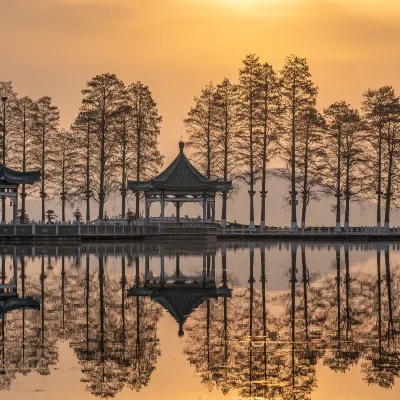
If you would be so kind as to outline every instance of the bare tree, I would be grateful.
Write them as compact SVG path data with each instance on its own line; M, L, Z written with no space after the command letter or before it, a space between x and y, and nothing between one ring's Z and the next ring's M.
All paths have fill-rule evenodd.
M280 111L280 83L278 78L271 65L264 63L261 67L259 73L259 81L260 89L259 93L260 101L260 105L257 115L262 134L262 146L255 150L262 166L261 175L261 211L260 226L263 230L265 226L266 206L266 198L267 192L266 188L267 178L267 163L271 161L276 155L277 151L278 129L278 122Z
M0 116L2 144L1 150L2 156L1 160L3 165L6 166L13 156L14 152L8 149L12 147L13 135L8 135L8 130L12 127L15 115L15 104L17 100L17 95L14 90L11 82L0 82L1 107ZM2 197L2 221L6 221L6 206L5 197Z
M283 116L282 120L284 137L283 146L286 150L290 148L290 173L291 189L290 193L291 197L291 229L297 229L297 219L296 208L297 202L296 179L296 156L297 138L300 128L300 120L305 112L310 106L314 106L317 93L317 89L311 81L311 76L306 59L291 55L286 60L286 62L281 72L281 96Z
M215 98L216 94L216 89L211 82L206 87L202 89L200 96L194 98L195 105L190 110L187 117L184 122L189 139L187 145L193 149L193 157L199 168L209 180L216 171L216 145L217 141L216 110ZM207 202L207 218L210 218L211 213L210 204Z
M163 161L163 157L160 153L158 147L158 141L160 133L160 126L162 119L158 111L157 104L154 100L150 88L139 81L128 86L128 93L130 100L131 113L132 119L131 119L133 134L133 150L136 154L135 161L135 170L136 180L144 180L152 178L157 172ZM140 194L136 192L136 215L139 216L140 208Z
M61 219L64 223L65 219L66 204L73 206L74 190L76 183L76 173L77 149L77 142L70 132L63 130L59 130L53 137L53 145L51 150L49 153L49 180L52 193L52 197L59 198L61 202Z
M42 177L40 194L41 200L41 217L42 221L45 221L46 212L45 208L46 190L48 186L49 170L49 153L54 144L53 140L58 128L59 120L59 111L57 107L52 104L52 99L48 96L42 96L36 103L37 110L36 111L35 123L36 127L35 140L35 145L36 149L35 154L35 162L41 165L41 179Z
M24 172L30 170L39 169L40 165L35 160L35 149L34 145L35 139L35 135L37 107L36 103L30 98L25 96L15 102L15 117L13 123L14 127L13 132L14 138L13 142L14 148L13 148L15 156L12 161L12 166L15 168ZM26 197L33 192L36 188L30 185L22 184L21 187L21 215L26 216Z
M258 56L250 54L242 61L243 67L239 71L240 105L238 114L242 125L242 130L241 135L243 143L242 152L242 164L245 170L243 176L245 180L249 185L250 207L249 228L253 229L255 227L254 206L254 196L255 192L254 187L256 182L259 178L259 168L255 169L255 146L260 140L260 131L257 125L257 111L260 105L260 75L261 67Z
M383 146L384 145L383 138L384 131L388 122L387 118L393 105L398 101L395 95L393 87L385 86L376 90L368 89L363 95L362 109L364 113L364 117L369 134L368 138L370 143L370 148L373 154L368 164L369 170L376 172L371 175L371 191L374 192L371 197L374 198L376 193L377 207L377 216L376 220L377 228L381 229L381 207L383 191L382 190Z
M240 173L238 166L239 151L237 106L238 108L238 97L239 93L237 85L232 84L226 77L216 88L215 99L215 106L216 142L215 147L216 169L216 173L225 180L231 179L238 176ZM228 192L222 192L222 204L221 225L226 227L227 213L227 208Z
M104 206L111 193L115 190L117 184L117 180L114 162L115 156L115 125L124 100L123 94L124 88L123 82L119 80L115 74L107 74L97 75L86 84L87 88L81 91L84 96L83 104L90 107L93 118L93 126L96 139L94 142L93 165L92 169L93 173L92 193L95 200L99 205L99 219L104 219Z
M93 177L92 170L95 134L95 119L91 108L85 105L81 109L77 118L71 128L74 133L74 137L77 144L76 149L77 153L75 183L75 187L73 191L74 198L79 202L85 202L86 206L86 221L89 222L91 218L90 205L90 200L92 197L92 191Z
M364 151L365 137L363 127L357 110L351 109L349 104L343 101L333 104L324 110L325 117L327 121L327 129L324 142L323 171L323 181L324 191L330 194L334 194L336 198L336 204L333 209L336 211L336 230L341 230L341 225L340 220L341 212L342 194L344 195L345 217L344 227L349 228L350 200L359 201L364 190L363 179L360 168L365 160L363 155Z

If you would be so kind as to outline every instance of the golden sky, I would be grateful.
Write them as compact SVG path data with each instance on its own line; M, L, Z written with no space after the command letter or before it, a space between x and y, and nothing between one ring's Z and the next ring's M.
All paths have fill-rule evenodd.
M314 78L320 89L320 105L325 106L336 100L346 100L357 105L365 88L391 84L400 89L398 74L400 67L399 45L400 41L400 1L396 0L67 0L1 0L1 13L0 36L2 53L0 65L0 79L13 81L18 94L36 97L47 93L61 109L62 125L68 127L76 115L80 102L80 91L91 77L98 73L114 72L127 83L140 79L151 87L164 119L161 141L162 149L168 160L175 154L176 143L183 131L183 120L193 98L208 81L220 82L225 76L235 80L241 60L248 52L253 52L279 69L283 64L285 56L294 53L308 59Z
M279 70L286 56L292 53L308 59L314 79L320 89L319 106L324 107L335 101L345 100L358 107L362 93L367 89L390 84L400 93L399 73L400 69L400 0L11 0L0 0L1 8L0 40L1 46L0 80L12 80L18 93L36 98L44 94L51 95L60 109L62 125L67 128L75 118L81 99L80 91L91 77L98 73L113 72L127 83L140 80L149 85L158 104L163 120L160 142L166 163L172 160L177 150L177 142L183 132L183 121L195 95L210 81L217 83L225 77L236 80L241 61L249 52L255 53Z

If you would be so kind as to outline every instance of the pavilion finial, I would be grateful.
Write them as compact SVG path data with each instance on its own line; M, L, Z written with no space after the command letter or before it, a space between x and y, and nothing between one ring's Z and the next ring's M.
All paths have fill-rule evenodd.
M184 143L181 139L179 142L179 146L180 152L183 152L184 147Z

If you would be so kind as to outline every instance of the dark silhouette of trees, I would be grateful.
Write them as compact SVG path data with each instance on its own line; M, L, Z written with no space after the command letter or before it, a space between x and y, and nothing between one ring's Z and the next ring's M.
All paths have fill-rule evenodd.
M215 110L215 119L216 137L215 152L216 166L215 170L217 175L225 180L231 179L239 176L240 170L237 164L239 153L239 135L238 112L238 103L239 89L237 85L231 83L226 77L221 83L217 85L214 96ZM226 227L227 213L227 208L228 192L222 192L222 202L221 225Z
M52 193L45 193L49 187L51 176L50 156L53 148L55 135L56 135L59 123L59 111L57 107L52 104L52 99L48 96L42 96L36 103L37 107L35 121L36 128L35 139L35 163L40 165L41 171L41 188L40 192L41 202L41 220L45 221L46 212L45 207L46 197Z
M364 119L366 124L366 128L369 134L366 141L369 142L372 156L367 164L367 169L371 170L375 173L370 174L370 182L371 198L376 198L377 202L377 228L381 229L381 210L382 198L384 194L383 189L383 184L384 142L384 133L388 128L389 118L391 111L398 101L393 88L389 86L385 86L375 90L369 89L363 95L362 109L364 114Z
M15 118L13 122L13 134L14 136L13 140L14 144L13 148L14 158L12 165L15 169L25 172L31 170L39 169L40 167L35 160L35 141L37 105L31 98L26 96L18 100L15 102ZM26 215L26 197L37 189L37 185L34 186L22 184L21 187L21 215Z
M94 133L95 137L92 170L93 175L92 192L93 198L99 205L99 219L104 219L104 207L107 200L116 187L116 176L114 160L115 158L115 130L120 111L124 101L124 83L114 74L105 73L107 74L97 75L85 85L88 87L82 91L83 97L82 104L90 107L93 119Z
M306 111L315 104L317 93L317 89L311 80L311 76L306 59L292 55L288 57L280 75L281 83L282 127L284 135L282 144L286 154L290 154L289 162L290 166L291 196L291 229L297 229L297 217L296 210L297 202L296 179L296 154L301 126L301 119Z
M277 155L277 145L279 128L280 106L280 83L277 75L270 64L266 63L261 65L259 73L259 81L260 89L259 93L260 99L259 113L258 117L262 139L262 144L257 151L259 155L256 161L262 165L261 174L261 207L260 226L262 230L265 226L266 206L266 198L267 192L266 188L267 180L267 164Z
M78 152L77 145L75 138L69 131L61 130L56 132L53 138L53 148L49 156L49 176L50 186L52 193L52 197L60 199L61 205L61 221L65 221L65 217L66 205L73 206L74 193L76 184L76 174L77 156Z
M136 180L142 180L151 179L157 172L163 161L163 157L158 150L158 141L160 133L160 126L162 119L158 111L157 105L148 86L144 85L141 81L137 81L128 86L129 105L131 108L131 121L133 132L133 150L136 154L135 159L135 165L133 173ZM136 192L136 216L138 217L140 213L140 194Z
M249 186L250 205L249 228L253 229L255 227L254 206L255 184L259 178L259 168L255 168L255 148L260 142L260 128L257 122L257 114L260 104L260 79L261 67L258 56L249 53L242 62L243 66L239 71L239 84L240 92L239 119L241 123L242 156L241 163L244 170L243 175L245 181Z

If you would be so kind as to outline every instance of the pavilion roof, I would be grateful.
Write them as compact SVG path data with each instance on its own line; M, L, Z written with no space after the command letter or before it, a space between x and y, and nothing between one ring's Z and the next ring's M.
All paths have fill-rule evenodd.
M137 191L158 191L163 190L181 192L185 192L204 191L208 190L215 191L228 191L232 189L232 181L224 181L217 179L208 179L195 168L190 162L184 153L184 144L181 140L179 144L180 151L178 155L170 165L166 169L153 179L146 181L136 181L128 180L128 188Z
M41 177L41 171L27 171L23 172L14 170L5 166L2 164L0 164L0 183L25 184L30 184L35 183L40 181Z

